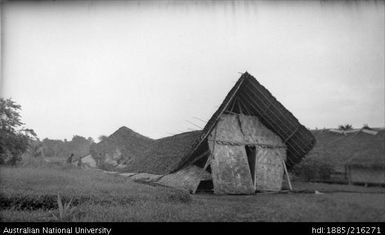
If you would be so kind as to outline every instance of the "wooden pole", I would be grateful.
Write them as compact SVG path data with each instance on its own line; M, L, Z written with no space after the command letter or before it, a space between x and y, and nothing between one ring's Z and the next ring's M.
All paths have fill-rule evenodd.
M233 112L234 110L235 105L238 98L239 97L235 96L232 102L232 103L231 107L229 111Z
M211 164L211 160L212 160L214 156L213 156L215 148L215 142L217 131L216 125L215 124L215 129L213 143L213 149L211 153L210 149L204 153L208 152L209 154L209 155L206 162L204 167L203 170L206 171L207 167ZM192 193L195 194L197 189L198 189L198 187L200 183L200 181L193 190ZM209 139L208 141L210 141Z
M243 114L241 106L238 99L237 100L236 99L239 111L240 114Z
M243 83L245 79L243 78L234 90L232 94L227 103L224 103L220 106L222 106L222 109L216 118L214 122L214 125L208 128L208 130L201 137L201 139L189 153L189 154L185 156L191 156L202 143L211 132L214 128L219 119L226 110L233 99L234 97L237 93L240 87ZM181 160L181 161L175 169L173 169L173 171L176 171L176 169L180 169L182 167L188 162L188 158L184 159Z
M257 183L256 180L256 176L257 160L257 155L259 148L259 146L255 146L254 158L254 168L253 177L254 183L253 181L254 185L254 189L256 190Z
M206 150L205 152L201 154L197 157L194 159L195 160L190 163L193 164L199 160L207 155L211 154L210 153L210 150Z
M209 154L209 155L205 164L203 170L206 170L208 166L209 166L211 162L212 154Z
M197 126L200 130L203 129L202 127L190 121L186 120L185 121L195 126L196 128Z
M289 186L290 191L294 191L293 190L290 179L287 169L285 161L282 159L282 162L284 169L287 179Z

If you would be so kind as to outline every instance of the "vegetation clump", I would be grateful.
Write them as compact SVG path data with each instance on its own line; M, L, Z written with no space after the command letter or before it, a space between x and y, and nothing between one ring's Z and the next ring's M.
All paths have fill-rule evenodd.
M344 130L345 131L354 129L352 128L354 127L350 124L347 124L343 125L339 125L338 128L340 130Z
M27 150L37 138L37 136L34 130L26 128L21 120L20 109L21 111L21 106L11 99L9 97L8 99L0 98L0 165L10 165L15 166L17 162L21 160L21 155L27 151Z

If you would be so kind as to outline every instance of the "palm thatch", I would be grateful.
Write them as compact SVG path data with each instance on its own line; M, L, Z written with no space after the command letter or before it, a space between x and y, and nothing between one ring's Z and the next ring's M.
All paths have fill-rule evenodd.
M156 174L163 174L174 172L195 161L208 147L206 140L221 115L228 112L257 116L265 126L278 135L287 145L288 167L290 167L301 160L307 152L311 150L315 143L315 139L309 130L305 127L280 103L272 96L270 92L259 83L256 79L246 72L240 78L235 85L230 91L221 105L207 123L202 131L198 131L188 132L156 140L145 137L125 127L121 128L115 133L97 145L97 155L101 156L107 153L115 151L114 149L119 148L121 154L127 161L127 165L123 170L126 172L142 172Z
M125 161L132 161L137 158L142 156L145 151L150 147L154 140L145 136L141 135L134 131L124 126L116 131L108 137L103 139L102 141L92 146L91 147L90 152L94 158L101 162L103 161L106 155L113 155L115 154L120 155L120 160Z
M194 142L190 152L185 155L182 160L173 171L177 171L195 160L201 147L207 139L208 136L215 126L219 118L222 114L227 112L257 116L264 125L279 136L287 146L287 164L289 168L299 162L313 147L316 141L311 132L299 122L297 118L289 111L263 86L251 75L245 71L230 91L218 109L213 115L205 126L199 138Z
M153 144L144 152L140 158L135 158L124 170L128 172L142 172L154 174L165 174L169 173L173 169L174 169L186 152L190 151L192 146L191 143L201 135L201 131L193 131L159 139L153 142Z
M192 142L200 135L200 131L195 131L183 133L176 135L155 140L145 137L126 127L122 127L99 143L94 146L92 153L93 157L97 157L101 163L105 160L106 155L113 155L118 153L118 161L126 164L127 165L118 171L127 172L161 174L166 174L178 163L183 155L190 150Z

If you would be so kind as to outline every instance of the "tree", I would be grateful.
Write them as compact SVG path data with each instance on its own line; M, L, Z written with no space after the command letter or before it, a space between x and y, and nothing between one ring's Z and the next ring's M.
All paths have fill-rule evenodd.
M109 138L105 135L100 135L98 138L99 141L101 142L106 139Z
M92 137L88 137L87 139L90 144L94 143L94 139Z
M11 99L9 97L8 99L0 98L0 164L4 164L15 165L17 161L21 160L21 154L25 152L28 148L31 142L32 141L37 139L36 133L32 129L28 129L24 127L24 123L22 123L20 114L21 106Z

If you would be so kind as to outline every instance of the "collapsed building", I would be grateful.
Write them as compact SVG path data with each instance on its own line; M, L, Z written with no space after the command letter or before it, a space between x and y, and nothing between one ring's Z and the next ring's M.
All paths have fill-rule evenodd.
M107 159L99 156L110 156L116 153L124 159L127 165L124 171L129 172L157 174L157 177L150 177L153 183L184 189L194 193L201 187L211 188L215 194L252 194L258 191L280 191L286 166L290 168L300 161L313 147L316 141L311 132L298 121L296 117L289 111L264 87L251 75L245 71L230 91L220 106L207 123L202 131L189 132L148 142L147 148L132 154L133 150L123 147L127 144L113 144L109 151L97 146L94 154L101 159ZM106 145L107 140L99 146ZM131 130L125 130L133 135Z

